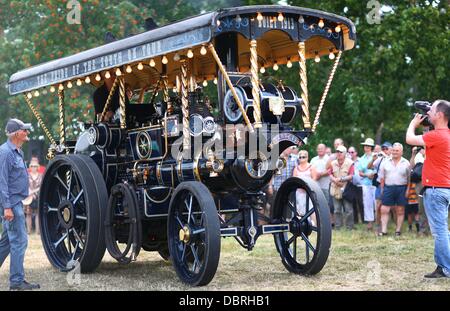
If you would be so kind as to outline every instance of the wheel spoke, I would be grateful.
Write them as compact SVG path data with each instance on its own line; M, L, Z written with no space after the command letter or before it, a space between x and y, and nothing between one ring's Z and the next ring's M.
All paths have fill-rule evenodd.
M309 247L307 247L305 248L306 256L306 261L308 264L309 260Z
M306 199L306 205L305 203L306 209L305 207L305 212L306 214L309 210L309 203L310 201L308 193L306 191L306 197L305 195Z
M296 260L297 250L297 239L294 239L293 248L293 256L294 260Z
M315 250L313 246L309 240L304 233L301 233L301 236L305 243L306 243L307 247L311 249L313 252L314 254Z
M84 189L81 189L80 191L72 203L74 205L76 205L77 202L79 198L80 198L84 191Z
M82 220L86 221L87 220L87 216L80 215L76 215L76 219Z
M294 216L299 216L299 214L298 214L296 206L289 200L288 201L288 205L289 205L291 210L294 214Z
M72 248L70 236L70 232L68 228L66 232L66 233L68 237L68 250L69 254L73 252L71 250Z
M70 191L69 190L66 184L60 177L57 172L56 172L54 176L60 183L65 189L66 191Z
M57 208L47 207L47 212L56 212L59 210Z
M77 252L77 250L79 246L80 242L78 240L75 246L74 251L71 258L72 262L74 260Z
M188 225L190 220L191 219L192 211L192 205L193 197L191 193L190 195L190 199L188 209Z
M286 243L288 246L297 238L294 234Z
M57 241L58 242L53 243L55 249L66 239L68 235L67 232Z
M312 231L317 232L318 232L318 228L316 226L312 226L310 227Z
M305 214L300 220L301 223L306 221L308 217L309 217L314 213L314 209L312 209L307 212Z
M81 238L78 233L75 229L72 229L74 234L75 239L80 243L83 248L84 248L84 244L85 245L83 240Z
M183 249L181 257L181 261L184 261L185 257L186 250L187 244L183 243Z
M184 226L182 222L178 216L175 216L175 217L181 228L185 227Z
M66 174L68 180L67 181L68 185L67 190L67 195L66 199L69 200L70 200L71 191L72 189L72 185L73 171L71 170L69 170ZM67 174L68 173L70 174Z
M204 228L199 229L195 230L191 233L195 235L196 234L198 234L206 231L206 229Z
M191 244L190 246L192 253L194 257L193 269L192 272L195 272L197 265L199 265L199 261L197 251L195 249L194 245Z

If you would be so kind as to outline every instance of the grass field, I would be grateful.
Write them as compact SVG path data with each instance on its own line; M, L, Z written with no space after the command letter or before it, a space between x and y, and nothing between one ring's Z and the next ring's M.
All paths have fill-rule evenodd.
M142 251L137 261L127 266L118 265L107 253L97 271L91 274L76 275L74 279L67 275L56 270L50 265L42 248L39 236L31 235L25 261L27 279L34 282L39 282L43 290L252 290L389 290L450 290L450 279L425 280L423 274L434 270L435 266L433 259L433 242L431 237L418 237L414 234L405 233L400 237L378 237L359 226L358 230L333 232L333 239L331 251L328 261L324 268L317 276L305 277L292 274L285 269L276 250L271 236L264 236L259 239L254 250L249 252L241 248L232 238L222 239L222 249L220 263L215 277L209 285L201 288L190 288L180 283L170 263L162 260L157 253ZM9 258L0 270L0 290L8 290Z

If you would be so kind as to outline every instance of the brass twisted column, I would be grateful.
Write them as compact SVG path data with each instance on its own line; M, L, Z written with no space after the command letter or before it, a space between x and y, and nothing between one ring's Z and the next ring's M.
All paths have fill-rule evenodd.
M306 55L305 42L299 42L298 46L299 62L300 88L301 86L302 109L302 118L305 129L311 129L309 109L308 89L307 78L306 59Z
M182 112L183 120L182 118L183 126L183 153L190 149L190 143L189 120L189 113L188 90L188 66L186 57L180 60L181 64L181 94L182 108Z
M126 113L125 108L126 110L125 103L125 85L124 78L122 77L115 78L119 80L119 96L120 116L120 128L122 129L126 129Z
M25 95L25 100L30 109L37 120L40 126L49 140L51 145L48 151L47 158L49 160L51 160L54 156L54 149L56 146L56 142L50 132L46 126L39 113L34 106L30 99Z
M342 54L342 51L339 51L334 63L333 67L331 71L323 94L317 111L313 125L312 130L314 132L319 122L319 118L324 105L325 101L326 98L333 79Z
M258 67L257 44L257 40L250 40L250 52L251 74L252 91L253 99L253 105L254 127L259 129L262 125L261 120L260 93L259 81L258 72Z
M168 78L166 75L162 77L163 85L163 99L166 103L167 107L167 112L169 115L173 113L173 109L172 104L170 100L168 85Z
M109 106L116 89L119 82L120 77L116 77L114 82L108 95L108 97L104 107L99 121L102 122L104 121L107 111L107 110Z
M66 149L66 153L68 154L69 153L69 149L65 146L66 130L65 125L65 112L64 101L65 97L64 90L58 90L58 98L59 118L59 129L60 145L61 147Z

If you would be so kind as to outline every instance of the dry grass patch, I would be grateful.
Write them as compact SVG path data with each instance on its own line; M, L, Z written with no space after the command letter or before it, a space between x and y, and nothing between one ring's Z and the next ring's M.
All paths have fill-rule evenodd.
M354 290L450 290L450 279L426 280L422 276L436 267L433 261L433 242L431 237L418 237L414 234L405 234L399 238L389 237L377 237L361 228L354 231L343 231L333 232L332 248L328 262L322 271L317 276L305 277L289 273L282 264L271 236L260 237L253 252L249 252L241 248L232 238L222 239L222 249L219 267L215 277L209 285L201 288L192 288L184 285L179 281L171 264L162 260L157 253L141 251L138 261L126 266L119 265L107 254L94 274L81 275L79 284L71 286L67 280L67 274L59 272L50 265L43 250L39 236L34 235L30 236L29 245L25 259L26 275L28 280L39 282L44 290L163 290L167 291L192 290ZM0 290L8 290L9 258L0 271Z

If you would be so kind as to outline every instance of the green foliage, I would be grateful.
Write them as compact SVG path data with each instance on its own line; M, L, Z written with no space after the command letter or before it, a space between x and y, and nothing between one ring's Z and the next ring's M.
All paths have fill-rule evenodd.
M322 10L345 16L355 22L357 30L357 47L344 53L332 84L316 133L310 141L311 147L320 141L330 144L335 137L343 137L348 145L353 144L358 145L363 137L375 137L377 131L383 123L381 140L403 141L405 130L412 113L411 103L415 100L424 99L449 98L450 92L448 75L449 63L450 32L448 23L450 13L447 1L411 1L397 0L381 1L384 6L380 24L369 24L365 18L370 9L366 1L352 0L317 1L309 0L290 0L288 4ZM138 0L117 1L81 0L81 24L68 24L66 18L68 11L67 0L14 0L9 2L3 1L0 7L0 102L0 124L5 124L8 117L16 117L33 121L35 130L31 137L36 139L43 135L22 96L9 96L6 86L10 76L16 71L41 63L73 54L103 44L105 32L110 31L119 38L142 32L145 18L152 17L160 25L224 7L276 3L276 1L238 0L191 1L183 0L158 1ZM79 130L78 121L87 121L93 117L92 88L74 88L66 93L66 117L69 123L68 136L73 138ZM323 56L320 63L308 62L308 73L311 115L313 119L333 62ZM57 139L58 130L57 123L58 109L56 96L45 95L33 100ZM292 70L282 66L278 72L267 71L262 79L283 79L283 83L299 90L298 65L294 64ZM5 140L4 133L0 130L0 140ZM209 94L212 98L215 92L210 90Z

